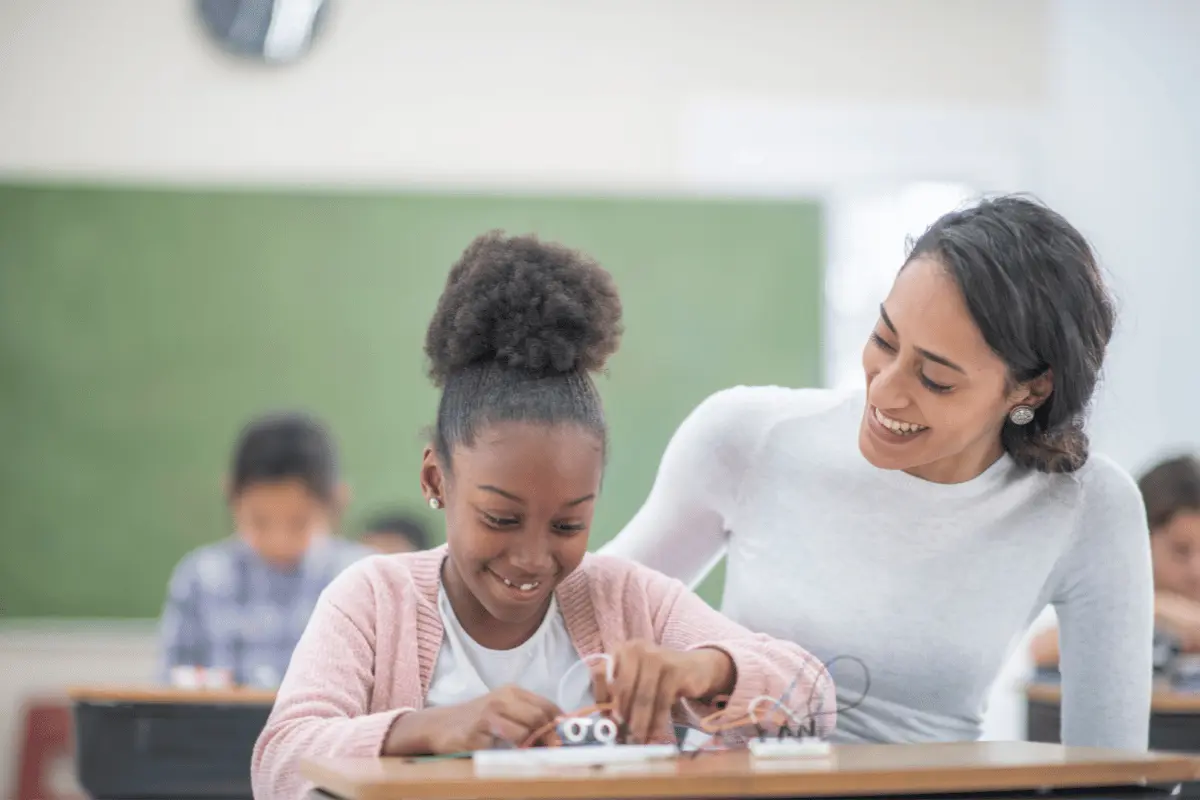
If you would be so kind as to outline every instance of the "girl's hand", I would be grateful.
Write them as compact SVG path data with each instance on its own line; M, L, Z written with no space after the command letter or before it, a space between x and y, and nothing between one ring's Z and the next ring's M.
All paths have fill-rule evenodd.
M609 687L603 663L595 665L592 670L596 703L614 703L618 721L624 724L627 740L633 743L644 743L658 737L671 735L671 710L679 699L708 699L718 695L732 693L737 674L732 659L723 651L713 648L703 648L687 651L670 650L648 641L631 641L621 644L611 655L613 662L613 682Z
M384 748L384 755L452 754L492 748L503 742L519 747L532 734L550 723L562 713L556 705L542 697L519 687L511 685L493 691L475 700L457 705L412 712L398 719L390 732Z

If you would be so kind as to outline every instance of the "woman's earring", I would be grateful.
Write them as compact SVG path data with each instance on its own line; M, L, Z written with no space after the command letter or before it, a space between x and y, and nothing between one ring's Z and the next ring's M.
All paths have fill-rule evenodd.
M430 509L437 510L441 508L441 503L439 499L435 497L431 497L428 502Z
M1019 405L1010 411L1009 418L1012 423L1019 426L1023 426L1028 424L1035 418L1034 409L1027 405Z

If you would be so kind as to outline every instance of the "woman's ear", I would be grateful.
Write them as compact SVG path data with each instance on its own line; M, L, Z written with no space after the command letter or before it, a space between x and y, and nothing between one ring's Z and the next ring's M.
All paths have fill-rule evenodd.
M1054 381L1052 371L1048 369L1039 376L1021 385L1015 393L1018 397L1013 401L1013 405L1026 405L1036 409L1048 400L1053 390Z

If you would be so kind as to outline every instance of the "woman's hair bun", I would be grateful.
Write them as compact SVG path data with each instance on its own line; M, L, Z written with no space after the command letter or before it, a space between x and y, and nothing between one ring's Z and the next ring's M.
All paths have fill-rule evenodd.
M590 257L558 244L542 242L532 235L510 237L496 230L475 238L452 269L426 334L425 352L430 362L429 375L440 387L451 374L472 366L493 363L505 368L523 370L536 376L600 370L618 347L621 334L621 304L612 276Z

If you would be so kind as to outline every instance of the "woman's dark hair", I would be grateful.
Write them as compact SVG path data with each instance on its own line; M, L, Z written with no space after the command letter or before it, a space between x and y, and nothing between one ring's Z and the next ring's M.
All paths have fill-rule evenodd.
M294 413L276 413L255 419L242 429L235 445L230 480L230 492L235 497L255 484L274 483L291 479L299 481L315 496L326 502L332 502L336 493L337 471L336 449L331 434L321 422L304 414Z
M508 237L492 231L473 241L452 269L428 329L425 346L431 380L442 389L434 435L434 447L448 466L454 444L471 445L482 427L499 422L573 423L594 431L604 440L607 432L600 397L589 373L600 370L618 347L621 331L621 304L611 276L594 260L576 251L529 236Z
M1001 434L1003 447L1020 466L1048 473L1069 473L1081 468L1088 458L1088 439L1083 429L1084 416L1095 389L1115 322L1115 309L1092 251L1084 237L1060 215L1030 198L1003 195L942 216L913 244L907 262L926 255L937 259L958 284L970 313L988 345L1007 365L1013 385L1026 382L1051 371L1054 392L1036 409L1033 421L1021 427L1006 419Z
M1148 526L1152 533L1169 523L1179 513L1189 511L1200 512L1200 462L1192 455L1181 455L1158 463L1140 478L1139 485L1146 509Z

